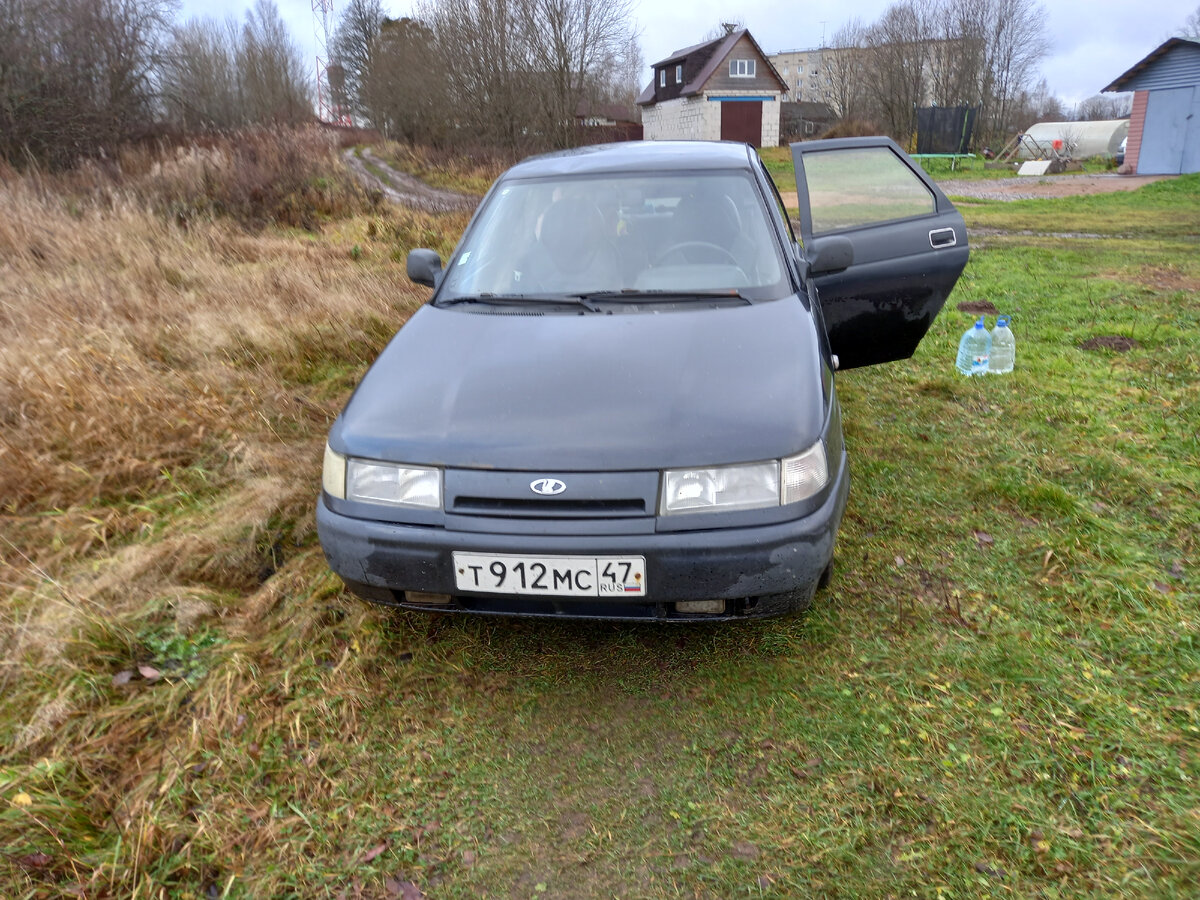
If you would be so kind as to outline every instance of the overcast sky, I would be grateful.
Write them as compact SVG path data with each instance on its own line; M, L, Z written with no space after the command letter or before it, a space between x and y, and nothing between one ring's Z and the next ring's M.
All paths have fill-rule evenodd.
M1197 0L1046 0L1046 32L1051 49L1041 68L1051 90L1070 106L1097 93L1181 27L1189 14L1197 9ZM765 52L816 47L854 16L869 24L887 8L890 0L808 0L802 5L794 0L690 0L686 14L681 14L679 0L634 0L636 24L640 32L642 51L647 64L666 57L674 50L700 41L706 32L731 15L743 20ZM316 53L311 0L275 0L300 45L311 54ZM182 0L182 15L242 16L253 0ZM410 13L411 0L383 0L394 16ZM333 0L335 15L343 3Z

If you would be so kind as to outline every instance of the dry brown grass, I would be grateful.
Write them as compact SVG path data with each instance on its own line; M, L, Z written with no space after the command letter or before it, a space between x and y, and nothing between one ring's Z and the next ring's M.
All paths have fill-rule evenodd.
M291 129L248 129L244 131L128 145L111 158L86 159L73 169L48 175L34 169L22 178L9 167L0 168L0 182L11 184L19 180L42 196L69 199L73 206L91 204L111 208L133 202L172 217L182 226L218 217L235 221L252 232L270 224L318 230L323 221L377 208L378 199L368 195L345 169L332 163L348 135L315 127Z
M461 149L440 148L387 141L379 149L380 154L399 169L414 175L434 186L482 196L501 173L521 159L519 154L484 147Z
M87 886L88 895L128 896L144 879L137 873L172 847L179 835L147 823L156 799L215 734L254 730L244 716L279 702L262 698L260 679L273 668L270 646L304 638L326 608L310 600L339 593L314 541L312 518L323 438L349 387L424 294L405 283L392 259L404 256L400 226L347 183L329 142L310 134L277 139L257 134L244 146L193 147L155 160L133 153L113 172L94 167L55 179L0 173L0 647L0 763L19 766L31 779L41 757L63 777L54 810L31 808L50 845L62 844L53 864L33 865L43 877ZM195 692L183 677L111 705L112 677L155 657L148 637L160 633L217 634L224 653L220 678L206 678ZM105 865L67 851L63 835L100 834L116 825L123 848ZM321 240L246 228L267 222L323 228Z
M0 189L0 389L0 492L9 516L100 505L160 490L163 473L216 460L220 469L246 456L244 435L328 418L332 408L289 392L280 379L301 379L306 365L357 365L398 323L396 302L411 302L413 294L377 268L354 263L337 242L300 242L272 234L250 237L223 218L182 227L155 214L163 195L185 195L179 185L220 181L237 159L195 150L129 180L133 185L81 188L79 172L53 190L35 179L8 179ZM305 168L334 165L332 154L315 155ZM291 154L278 153L273 163L286 166ZM165 194L149 196L156 182Z

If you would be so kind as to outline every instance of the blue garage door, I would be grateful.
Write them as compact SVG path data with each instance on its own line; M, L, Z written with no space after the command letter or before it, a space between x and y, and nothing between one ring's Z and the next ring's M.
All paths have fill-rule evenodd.
M1175 174L1200 171L1200 86L1187 86L1178 88L1154 90L1149 93L1142 141L1137 166L1138 174Z

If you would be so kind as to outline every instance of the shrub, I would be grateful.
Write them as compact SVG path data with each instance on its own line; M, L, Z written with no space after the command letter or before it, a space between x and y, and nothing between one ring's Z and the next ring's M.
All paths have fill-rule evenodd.
M335 154L338 135L313 127L302 129L253 130L241 132L210 146L195 144L177 149L172 157L151 167L150 172L134 181L132 189L154 207L186 226L198 218L227 217L252 230L271 224L317 231L323 219L341 218L373 207L372 199L338 163Z
M821 135L821 139L874 136L885 133L877 124L870 120L864 119L843 119L833 125Z

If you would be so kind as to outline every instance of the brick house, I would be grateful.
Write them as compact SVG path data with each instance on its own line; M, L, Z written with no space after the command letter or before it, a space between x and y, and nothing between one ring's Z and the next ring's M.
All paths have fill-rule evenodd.
M779 144L780 98L787 90L786 84L748 31L728 29L726 34L714 40L682 49L653 64L654 78L638 98L646 140L737 140L759 147Z

